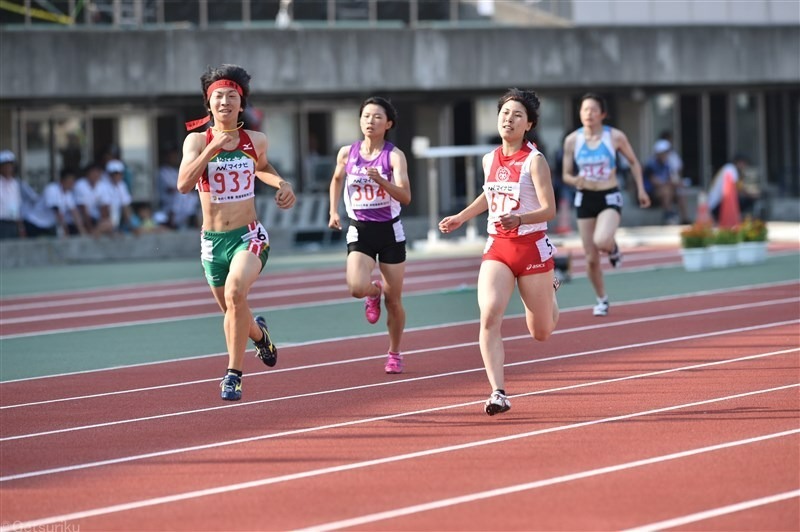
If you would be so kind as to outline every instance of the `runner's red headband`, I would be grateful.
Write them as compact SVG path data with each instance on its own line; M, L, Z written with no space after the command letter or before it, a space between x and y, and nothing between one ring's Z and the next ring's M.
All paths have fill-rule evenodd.
M244 95L242 89L236 82L226 79L220 79L211 84L208 88L206 95L208 100L210 100L212 94L216 89L223 88L230 88L235 89L240 96Z
M216 89L227 88L235 89L240 96L243 96L243 91L239 84L231 80L225 79L220 79L211 84L208 88L206 95L208 100L210 100L212 94ZM190 121L185 123L188 132L207 123L211 120L210 115L200 119Z

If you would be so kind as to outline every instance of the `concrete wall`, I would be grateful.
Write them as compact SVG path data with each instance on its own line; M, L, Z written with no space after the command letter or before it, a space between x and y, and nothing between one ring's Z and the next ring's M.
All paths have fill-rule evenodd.
M640 0L632 1L610 0L593 0L580 2L573 1L572 12L572 22L577 25L587 24L632 25L636 26L673 24L690 25L702 24L707 25L743 25L800 23L800 7L796 1L788 0L763 0L753 1L731 0Z
M18 101L97 101L153 100L160 97L195 95L199 92L199 75L207 65L234 62L246 67L253 76L251 91L264 95L340 94L372 91L469 90L493 89L498 86L529 86L535 88L589 86L693 86L797 83L800 78L800 25L761 27L681 27L552 29L495 27L459 29L407 29L403 28L363 29L156 29L151 30L75 29L0 29L0 95L5 105Z

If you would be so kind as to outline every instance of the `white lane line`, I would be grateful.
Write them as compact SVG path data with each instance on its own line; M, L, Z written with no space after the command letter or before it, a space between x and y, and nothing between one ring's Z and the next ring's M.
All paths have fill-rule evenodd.
M118 458L35 471L0 477L0 482L96 467L176 454L193 451L209 449L318 431L411 416L415 415L464 407L484 403L480 400L382 416L298 429L188 447L165 450ZM624 381L644 378L678 372L695 370L701 368L762 358L784 354L793 350L780 351L747 356L734 359L712 362L656 371L597 381L593 381L560 387L517 394L510 397L523 397L553 393ZM258 402L268 402L320 395L332 392L326 391L272 399ZM390 385L391 382L347 388L338 390L342 392L364 389L370 387ZM457 374L481 370L469 370L453 374ZM437 377L431 376L413 380L420 380Z
M751 444L800 433L800 428L714 445L633 461L525 483L430 502L328 523L317 525L299 530L299 532L307 531L324 532L363 525L385 520L482 500L598 476L689 457L705 453Z
M556 330L552 334L562 334L566 331L588 330L635 323L642 323L655 320L752 308L756 307L797 301L797 298L785 298L721 307L715 307L693 311L673 313L614 322L605 322L580 328ZM10 380L0 382L0 388L4 384L16 382L29 381L33 379L48 379L106 371L110 371L177 362L183 362L224 355L224 353L211 353L211 354L132 364L96 369ZM381 332L367 334L344 336L282 345L282 349L358 339L371 338L385 334ZM405 333L410 333L448 327L456 327L479 322L473 319L464 321L408 328ZM616 306L646 304L658 301L685 298L686 295L642 299L615 304ZM561 308L561 314L582 311L588 307L581 307ZM281 371L288 371L294 368L253 373L248 375L259 375ZM720 292L730 293L731 290L715 290L697 294L704 295ZM516 314L507 316L508 320L524 318L525 314ZM14 408L19 405L0 406L0 411L4 408ZM165 387L179 386L184 383L169 384ZM527 338L527 335L505 339ZM166 320L150 320L156 323L161 323ZM414 353L423 351L404 351L404 353ZM741 287L741 290L747 290L751 287ZM175 318L176 321L184 318ZM374 358L369 356L367 360Z
M205 413L224 409L241 408L284 400L346 392L376 387L396 385L419 381L478 372L485 368L472 368L470 369L381 382L336 389L330 389L288 396L244 402L227 403L222 405L135 418L130 418L93 424L76 426L34 433L22 434L0 438L0 442L10 441L99 428L170 418L187 415ZM554 356L550 357L505 364L504 367L513 367L556 360L560 360L650 346L692 339L704 338L774 327L791 323L798 323L798 321L789 321L713 332L625 345ZM438 351L475 345L471 343L450 345L432 349L429 351ZM800 349L788 349L780 352L792 352ZM518 339L529 338L526 335L514 338Z
M145 296L174 295L197 293L207 294L209 290L208 285L200 278L193 279L181 279L135 284L127 284L87 289L71 292L54 292L55 300L48 294L15 295L0 299L0 304L4 311L44 308L49 308L56 304L79 304L114 301ZM290 281L294 284L307 284L336 280L345 283L344 270L338 267L313 270L277 271L256 280L253 288L268 288L272 286L284 286ZM406 270L407 274L442 269L443 264L447 264L448 271L454 268L479 267L480 257L473 258L417 262L408 261ZM477 276L477 269L471 271ZM127 293L118 292L134 291Z
M114 328L168 323L208 318L221 317L221 313L217 311L202 313L196 312L177 317L145 319L121 321L104 324L68 327L38 331L0 335L0 340L6 340L13 339L98 330L105 330ZM336 299L317 300L301 303L290 303L279 305L259 306L257 312L275 312L285 310L293 310L354 303L356 300L349 296ZM451 287L453 288L408 291L403 295L411 297L446 294L462 288ZM248 301L252 306L253 301L268 298L272 298L274 294L268 294L263 297L250 297ZM213 300L205 299L202 304L213 304ZM163 304L154 308L164 308ZM342 290L336 287L337 292Z
M177 309L186 308L190 310L199 305L215 305L207 290L203 297L167 302L148 303L136 305L125 305L114 308L95 308L78 311L67 311L44 314L38 314L0 319L0 326L87 317L101 316L168 309ZM261 291L259 290L251 291L247 300L253 304L259 301L271 300L282 297L292 297L312 294L347 293L344 283L333 284L304 287L298 287L293 284L291 288L280 290ZM413 286L418 284L436 282L458 282L462 280L469 280L474 283L477 277L477 271L470 271L462 274L455 274L451 273L409 277L404 280L404 286ZM352 300L352 298L338 298L334 301L347 300ZM288 286L285 280L280 286ZM4 313L9 310L3 307ZM136 299L143 299L137 295Z
M115 322L107 324L91 325L0 335L0 340L5 340L95 330L182 321L220 316L218 311L203 313L198 313L172 318L145 319ZM259 311L267 312L352 303L354 298L346 297L345 298L322 300L298 304L294 303L259 307ZM691 295L696 296L717 293L727 293L751 289L796 284L797 281L777 281L768 283L749 285L742 287L718 289L705 291L692 292ZM409 296L423 296L435 294L451 293L455 290L470 290L475 288L475 284L463 284L459 286L442 289L420 290L408 293ZM674 295L650 298L646 301L657 301L687 297L687 293ZM95 314L123 313L127 308L106 310L106 312L96 311ZM256 297L250 297L251 301L274 297L274 293ZM210 299L195 300L195 304L211 304ZM31 321L42 320L41 316L37 316L35 320L26 318L19 318ZM630 269L624 271L645 271L653 268L644 268L640 270ZM153 305L153 310L166 307L162 305ZM329 287L328 291L341 291L336 287ZM630 302L619 302L614 305L619 306ZM75 312L69 316L74 317Z
M136 501L54 516L23 522L16 522L11 525L0 528L0 532L37 528L56 522L68 522L97 516L149 507L281 483L398 462L527 438L569 430L667 412L795 388L800 385L790 385L751 391L720 397L577 423L542 429L500 437L480 440L369 460L244 482ZM800 433L800 428L781 432L661 456L594 470L596 475L682 457ZM589 471L561 477L560 482L590 476Z
M50 308L57 306L72 306L86 304L114 302L144 298L198 294L209 294L208 285L194 279L187 280L164 281L137 285L124 285L91 289L70 293L57 293L58 298L54 300L45 295L21 296L13 296L1 299L0 304L4 312ZM285 286L290 278L293 285L309 285L322 282L339 281L342 287L345 282L344 270L338 269L304 272L300 275L289 272L276 272L260 278L254 283L252 291L278 286ZM480 256L471 258L418 262L408 261L406 269L406 277L409 281L414 274L433 270L440 271L445 263L449 274L453 274L455 269L472 268L467 272L458 272L459 279L468 273L477 278L477 269L480 263ZM667 253L657 252L626 255L626 264L655 259L680 259L676 252ZM573 268L578 265L585 264L585 260L576 258L573 261ZM14 302L23 298L40 299L36 301ZM129 293L106 294L110 292L125 292Z
M796 297L783 299L762 301L754 303L731 305L723 307L650 316L625 320L559 330L553 331L554 335L566 334L647 322L732 311L797 302ZM146 387L55 399L1 406L0 410L49 404L60 402L112 396L130 393L147 392L155 390L219 381L218 377ZM295 371L374 360L386 356L382 354L315 364L248 373L248 377ZM467 343L404 351L404 355L418 354L448 349L479 345L477 341ZM529 338L529 334L504 338L505 341L523 340ZM408 329L405 334L416 332L423 329ZM460 326L464 323L456 323L452 326ZM423 330L430 330L433 326L428 326ZM446 326L436 326L438 330ZM337 339L325 340L328 343ZM349 340L361 337L350 337ZM285 346L284 349L295 346Z
M794 490L750 500L683 516L671 519L627 529L625 532L652 532L680 526L721 516L778 502L794 498L800 497L800 490Z

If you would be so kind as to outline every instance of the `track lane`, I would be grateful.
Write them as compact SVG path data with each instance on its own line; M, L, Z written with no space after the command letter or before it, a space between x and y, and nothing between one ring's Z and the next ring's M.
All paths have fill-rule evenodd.
M419 440L424 438L429 444L433 436L438 438L442 425L442 414L433 412L376 423L380 436L376 439L365 435L362 429L330 429L316 433L309 437L307 433L299 433L294 436L281 437L290 443L278 446L256 441L235 446L225 449L218 448L205 451L199 451L193 456L166 457L140 461L136 463L118 465L107 468L100 468L56 475L51 477L65 479L60 488L39 484L33 479L15 481L11 484L26 491L31 495L41 492L43 497L47 497L48 490L77 489L85 482L102 495L96 502L105 497L105 490L112 490L113 474L125 474L128 478L137 480L142 476L159 479L166 484L177 478L182 483L190 477L199 477L206 481L220 482L221 478L218 471L214 471L210 464L222 462L226 464L232 464L235 472L241 471L245 478L255 470L267 468L272 472L273 468L278 469L295 465L310 464L338 463L343 459L347 464L349 460L360 459L378 451L386 452L390 450L397 452L404 452L407 446L420 445ZM518 333L523 341L519 342L512 340L507 359L509 366L507 377L508 381L513 383L517 393L529 393L524 390L540 389L544 383L553 382L563 384L571 381L568 374L574 373L572 382L576 383L582 379L625 374L625 372L635 369L653 368L663 364L667 365L687 361L694 358L704 361L712 360L715 356L729 356L739 353L752 352L748 350L773 342L777 345L797 344L796 323L768 331L754 330L732 335L732 344L721 341L719 337L708 338L706 342L695 344L696 340L684 342L688 345L670 349L660 349L665 346L643 347L632 350L628 353L604 353L602 357L603 364L595 364L595 357L582 357L571 359L560 359L556 361L531 363L531 347L517 347L526 342L537 347L552 345L556 337L547 344L536 344L526 337L525 326L520 318L508 320L512 337ZM128 512L110 514L106 517L98 517L81 523L86 525L86 529L97 527L104 529L124 528L133 518L137 524L144 524L151 521L163 524L168 519L167 515L181 514L191 508L190 516L198 516L200 525L226 526L210 517L204 517L203 511L209 511L208 507L220 504L231 504L230 508L241 508L245 520L259 518L247 511L259 506L259 501L268 500L275 501L292 498L291 493L296 497L295 487L300 481L292 480L292 489L268 488L255 488L247 496L242 496L243 492L214 497L214 505L209 505L205 499L189 500L184 503L173 504ZM644 379L652 382L661 380L666 383L664 391L654 391L652 386L640 387L645 391L624 391L628 388L615 391L608 384L609 391L600 392L599 388L577 388L573 391L553 392L549 394L524 395L512 398L514 408L508 417L493 425L487 425L493 428L500 428L512 430L509 434L525 425L529 426L533 422L545 425L558 421L554 419L535 421L528 416L520 416L520 411L535 412L538 407L542 406L542 397L552 396L552 399L563 400L582 415L589 417L602 414L621 405L603 404L606 396L628 400L631 396L638 399L645 393L645 401L655 401L668 400L674 391L668 387L675 383L676 379L665 376ZM328 417L337 420L346 420L356 418L362 415L382 411L391 411L401 406L397 402L408 398L397 396L402 394L387 392L392 386L363 391L359 390L352 393L359 398L355 401L369 404L369 410L365 411L353 408L353 399L329 402L315 398L292 400L293 406L289 408L289 403L267 413L259 411L255 416L238 413L233 415L228 414L218 418L217 427L230 423L241 426L257 424L281 424L298 410L308 414L311 421ZM734 370L728 368L708 370L685 371L687 375L691 374L693 383L691 387L692 393L704 394L713 391L719 391L737 379L741 379L743 373L749 384L757 384L763 378L767 383L775 375L791 371L797 374L796 354L787 354L773 360L780 360L783 364L777 364L768 371L764 371L764 364L753 361L748 365L744 364ZM482 368L477 369L469 374L448 379L448 385L443 387L437 384L415 383L406 383L412 395L418 398L417 404L426 404L432 401L452 401L453 397L468 400L485 393L485 382L476 383L475 374L479 375L477 381L483 381ZM447 436L475 436L476 426L479 430L488 424L486 418L478 418L480 409L479 404L467 405L445 411L447 419L445 425L448 431L453 430L458 434ZM356 380L364 380L365 375L375 376L374 371L380 371L380 359L376 358L371 361L355 362L344 371L334 366L337 378L344 373ZM585 327L586 331L573 331L570 335L570 341L574 340L576 344L588 348L595 344L597 334L606 328L594 329L592 323L578 324L580 320L576 319L572 327ZM418 358L419 363L418 368L421 374L436 370L436 366L426 365L433 359L449 367L457 363L456 359L437 353L435 357L421 353L413 354L408 358ZM321 495L313 502L308 502L315 508L325 508L326 504L335 505L341 508L342 504L333 499L330 484L313 488ZM635 324L626 324L624 338L615 338L618 340L637 339L639 334L647 333L646 327L653 324L641 321ZM618 314L619 307L615 307L615 319L633 321L639 313L631 305ZM794 292L790 290L789 301L775 306L786 315L797 315L797 305L791 301ZM695 326L705 325L714 328L705 320L710 314L704 314L701 320L696 315L691 324L682 319L679 324L686 325L686 330L690 331ZM447 478L453 484L453 473L462 469L446 462L442 467L444 472L439 474L443 478ZM149 493L148 485L152 480L137 486L130 486L131 497L135 498L145 492ZM344 483L342 475L335 474L336 494L344 490L348 493L354 493L341 486L349 485L350 481ZM477 348L469 346L456 350L462 358L466 358L463 349L471 353L472 361L476 361ZM727 304L739 301L738 294L726 294L716 298ZM304 512L296 507L284 506L279 509L284 510L297 521L297 516ZM374 343L375 348L373 352L382 352L386 340L376 337L369 340ZM356 497L369 503L377 497L374 489ZM188 520L184 519L169 528L197 528ZM135 430L123 430L124 434L129 438L140 438L147 435ZM383 479L390 478L386 475L401 475L409 476L409 467L404 467L399 471L387 472ZM74 445L67 441L61 447L62 451L68 453L78 449L79 443ZM780 421L767 416L760 411L755 411L771 426ZM775 409L788 403L782 399L778 405L764 403L759 408ZM296 380L286 379L285 384L287 388L300 385L303 379ZM364 483L364 474L354 474L353 486ZM371 364L367 374L360 374L360 369L352 372L352 367L359 367ZM735 412L732 421L742 421L741 417L745 414L752 414L753 410L742 413ZM141 407L140 402L130 401L126 406L131 411ZM593 399L587 403L572 403L573 398L582 397L586 400L587 396ZM560 450L576 443L574 439L568 439L561 443ZM771 456L795 456L785 451L772 451ZM390 441L389 446L382 446L377 450L373 448L375 440L384 443ZM475 336L476 330L473 324L466 324L462 326ZM285 368L293 371L296 377L302 376L306 370ZM205 430L205 424L189 423L196 430ZM767 290L781 291L781 295L786 295L785 287L772 287ZM408 430L420 431L424 434L409 437ZM340 447L343 441L353 444L354 449ZM751 308L751 314L762 313L766 307L761 307L756 310ZM431 346L431 340L420 337L421 343ZM671 438L674 431L665 430L662 434ZM268 490L277 489L277 495L273 498ZM538 357L542 355L539 349L535 349L533 356ZM170 430L170 425L164 425L162 431L166 433ZM303 445L309 445L308 454L304 455ZM420 472L431 473L430 468L420 468ZM101 439L96 442L99 447L106 445ZM264 527L264 521L257 521L259 529ZM174 433L175 437L180 437L182 428ZM616 334L623 335L623 330L621 325ZM475 458L464 462L475 465ZM789 402L792 411L797 412L797 408ZM213 367L218 369L218 360L214 360ZM192 366L199 361L195 360L185 366ZM665 323L654 322L660 327L664 327ZM288 528L294 528L305 525L295 524ZM668 318L664 322L672 322L676 318ZM789 305L788 312L780 305ZM332 372L322 372L330 378ZM559 410L553 409L554 416L558 415ZM644 337L652 337L653 330L649 330L650 334ZM84 406L84 401L79 401L80 408ZM31 447L30 452L36 452L37 448ZM731 323L729 315L726 319L726 323ZM223 431L223 436L228 437L227 431ZM215 373L215 369L210 369L208 373ZM707 374L701 378L697 378L699 374ZM377 482L371 476L369 482ZM99 524L105 520L108 526ZM274 526L274 521L269 522L270 527ZM617 330L613 326L608 328L613 331ZM5 388L0 388L6 397ZM132 398L142 394L131 394ZM705 420L698 418L697 424ZM609 427L620 423L609 423ZM747 405L754 405L749 399ZM6 488L0 484L0 491ZM283 376L293 372L288 370ZM523 458L516 463L524 463ZM153 491L158 491L159 487L154 487ZM267 394L266 399L274 398ZM372 442L363 441L366 437ZM529 403L534 397L537 401ZM459 414L451 417L452 412ZM662 308L665 302L659 302ZM605 325L614 325L611 321ZM44 382L52 379L40 379ZM276 512L270 512L271 518ZM340 353L333 353L334 358ZM331 449L337 454L330 454ZM330 434L339 431L338 435ZM284 445L291 447L285 450ZM673 336L678 330L673 330ZM54 378L60 381L62 377ZM236 476L233 471L230 476ZM315 350L320 351L318 345ZM654 390L661 390L657 386ZM333 414L328 416L332 409ZM750 418L745 417L745 422ZM347 417L350 413L353 417Z
M350 392L356 397L344 397L322 402L313 397L275 404L268 412L261 409L247 413L242 408L219 416L215 414L210 416L207 423L195 423L175 425L166 420L162 423L148 423L145 431L138 429L135 440L139 445L133 445L138 451L142 445L167 447L176 439L186 442L191 441L193 431L215 434L213 427L228 423L232 429L256 426L269 426L284 430L296 430L313 423L327 423L342 420L367 418L376 414L395 411L400 405L391 399L397 394L387 396L381 389L361 389ZM529 363L512 367L519 375L510 376L520 387L529 385L541 388L580 384L587 376L579 373L574 380L568 377L574 370L564 365L576 364L580 367L590 366L590 380L614 376L626 371L628 366L638 366L630 360L623 367L619 363L631 357L631 352L608 354L598 361L590 359L564 359L543 363L535 368ZM87 453L95 457L111 449L117 454L135 442L119 441L119 433L134 434L129 428L112 428L92 431L93 447L80 451L86 438L75 438L71 435L60 435L48 444L56 444L58 449L69 449L71 460ZM452 394L458 392L460 397L475 399L485 386L481 377L477 383L474 376L462 376L448 379L447 392L435 400L452 402ZM4 442L4 455L14 462L26 461L25 458L40 457L34 462L40 467L46 463L47 447L39 449L42 439L27 441L18 454ZM647 361L645 365L652 369L654 361L663 360L651 350L672 352L668 345L641 350L641 355ZM405 392L414 395L430 388L423 382ZM303 421L291 423L292 413L298 409L306 414ZM467 416L472 417L472 424L479 422L473 417L479 414L480 407L474 405ZM676 362L668 355L662 363L667 368ZM763 340L756 335L749 342L762 346ZM226 431L225 436L230 439L236 436L235 432ZM370 406L366 409L352 407L353 403ZM699 352L700 360L707 360L706 352ZM736 344L741 346L748 343L740 338ZM547 368L557 367L552 375ZM530 380L530 384L524 381L525 374ZM719 347L711 347L716 353ZM576 390L576 396L584 393Z
M125 390L125 382L132 383L129 389L179 385L196 381L215 382L219 377L219 361L227 356L223 353L202 355L192 358L38 378L30 378L0 383L3 401L0 411L29 402L28 398L33 397L38 401L46 401L81 395L65 394L64 390L91 390L91 394L110 394ZM737 305L759 309L760 302L772 302L800 298L800 282L786 282L757 287L745 287L735 290L716 290L696 295L682 295L665 298L651 298L618 304L613 314L599 321L583 309L563 309L558 328L554 333L555 340L577 326L598 330L637 322L647 324L665 316L693 313L699 320L704 317L703 312L714 312L721 307L730 307L730 311L742 309ZM281 355L277 368L268 369L252 356L254 352L248 351L245 360L247 377L295 370L310 365L343 362L368 357L382 358L386 340L384 330L370 335L345 336L285 346L279 345ZM431 339L431 331L441 330L442 325L409 329L404 336L404 351L412 361L418 351L445 344L436 334ZM529 336L522 315L508 315L504 324L505 337ZM472 337L466 340L474 344L477 338L477 320L443 326L456 327L454 337L462 335L461 328L467 328ZM538 347L547 350L550 344L534 344Z
M196 281L184 281L171 284L157 283L114 289L82 291L55 295L51 298L41 295L1 299L0 338L35 333L47 333L78 328L84 329L142 322L165 321L217 315L219 311L206 285ZM338 303L352 299L346 291L343 268L328 268L310 272L265 274L257 280L251 291L249 300L253 308L275 309L290 305ZM476 285L480 256L453 260L429 260L409 262L405 283L406 294L455 289ZM628 259L622 269L615 272L659 266L676 265L681 257L672 249L637 249ZM585 271L585 259L580 255L574 258L573 275L583 275Z
M144 525L154 519L158 522L172 522L168 515L185 515L175 526L181 528L225 529L231 524L216 508L226 507L240 516L239 526L262 529L294 529L311 524L303 507L313 506L315 520L328 518L330 510L361 515L401 499L407 501L430 495L429 488L441 499L442 489L447 494L480 481L483 487L487 479L505 486L513 485L526 470L516 467L513 453L521 452L538 476L546 473L555 476L575 473L585 461L589 470L601 467L597 462L619 463L621 455L644 459L656 454L651 447L613 447L602 441L596 445L604 454L572 446L573 454L564 460L564 446L590 429L590 441L596 441L594 430L599 423L610 428L612 436L621 429L647 430L661 423L620 422L624 420L649 421L641 417L724 403L743 399L731 395L710 397L714 392L706 391L701 402L672 404L652 411L638 410L600 419L592 418L594 398L583 396L571 405L558 396L538 398L541 408L563 419L586 419L577 423L553 426L543 423L533 433L510 430L513 420L477 427L472 423L460 423L461 416L448 416L447 427L473 443L447 447L451 434L438 433L434 438L425 430L409 439L408 429L430 429L424 418L404 427L392 426L379 427L381 438L391 445L380 450L387 460L353 462L369 452L377 453L362 437L348 440L350 447L343 447L342 435L331 434L314 441L301 439L253 462L253 451L237 447L215 454L211 465L196 457L181 469L176 462L165 463L156 469L137 469L154 482L144 491L149 495L164 491L166 484L177 490L164 501L125 493L120 497L131 502L115 508L111 492L100 489L85 500L90 512L100 515L111 514L110 521L81 524L82 528L110 530L134 522ZM689 429L687 435L707 445L710 436L716 444L728 441L725 429L709 433ZM679 452L686 450L686 442L678 437L660 439L659 451ZM341 466L330 466L314 449L329 448L335 441L339 452L335 459L345 461ZM795 385L789 390L747 390L745 395L778 394L778 402L797 397ZM211 482L210 493L202 491L179 491L187 479L185 467L190 467L194 486ZM474 480L468 468L478 461L498 474ZM286 462L314 464L315 469L294 473L283 473ZM734 416L728 423L739 439L759 427L743 428ZM224 475L202 474L196 468L226 463ZM331 498L331 483L348 494L348 505ZM104 487L96 479L85 475L75 486ZM375 491L374 481L383 486L394 480L400 481L395 490L388 492ZM648 398L643 403L676 400L681 392L671 386L672 397ZM247 511L265 500L272 501L270 513ZM555 458L545 452L532 455L529 439L535 439L536 449L555 449ZM423 473L425 478L440 479L443 485L418 482ZM795 420L777 420L791 426L786 430L798 432ZM51 519L77 519L79 515L62 514ZM255 470L270 471L269 477L254 477ZM27 494L38 496L41 490L26 486ZM217 485L223 479L237 479L237 484ZM776 424L761 416L758 426L766 422L773 429ZM58 504L45 497L50 511ZM419 453L413 452L420 439L423 446ZM117 491L127 492L133 488L126 484ZM140 480L132 469L127 478ZM481 505L478 513L488 518Z
M343 353L326 345L294 349L289 365L301 365L304 369L295 371L285 368L263 371L247 375L244 382L248 395L243 403L220 403L212 391L218 380L218 361L206 358L196 365L209 377L188 380L188 385L160 387L136 393L108 395L82 400L79 410L70 402L45 403L18 408L3 407L0 416L5 427L0 441L46 430L64 430L84 425L87 418L97 423L110 423L125 419L132 406L145 418L189 411L208 411L247 407L248 402L261 402L277 395L291 396L298 389L304 389L304 380L331 370L331 365L314 367L341 359ZM602 324L580 325L587 322L584 316L575 316L576 325L565 324L547 345L530 341L523 319L517 317L507 329L513 339L507 343L507 361L518 355L522 361L542 356L529 350L550 347L549 356L565 355L574 349L602 350L620 345L612 337L603 342L596 339L596 331L622 323L635 329L624 336L626 344L671 340L677 331L665 327L655 335L647 325L681 323L681 318L692 321L680 330L683 335L700 334L708 324L691 318L698 316L719 322L721 328L743 327L761 324L758 316L742 316L741 321L726 321L727 315L746 308L758 308L760 293L749 293L736 298L729 310L718 309L718 297L706 297L707 307L694 309L695 316L681 300L651 303L649 312L638 305L635 319L630 319L621 311L614 320ZM337 381L338 387L345 388L367 382L394 382L418 375L435 375L446 370L480 372L482 368L474 364L480 360L475 341L466 341L465 347L474 354L467 360L446 341L442 343L442 328L410 332L406 337L408 372L402 377L385 376L375 371L383 358L380 354L375 360L370 349L382 347L377 338L363 339L361 348L351 341L346 356L363 352L362 360L344 364L343 368L353 369ZM126 369L115 372L117 376L106 381L124 390L126 381L142 385L142 373L149 371L160 377L166 372L164 367L148 366L134 369L135 375L126 376ZM768 314L789 315L799 300L790 297L773 300L762 308ZM477 324L462 324L451 329L447 336L477 338ZM1 385L4 395L31 394L26 381ZM52 379L43 379L38 384L54 389ZM269 390L256 382L263 382L269 386ZM420 365L414 360L422 356ZM436 354L436 359L426 355ZM637 327L637 322L646 326ZM46 397L36 396L41 401Z

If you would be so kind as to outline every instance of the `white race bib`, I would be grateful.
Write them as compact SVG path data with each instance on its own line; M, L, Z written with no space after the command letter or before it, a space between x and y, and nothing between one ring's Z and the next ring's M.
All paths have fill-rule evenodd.
M554 256L557 250L556 246L550 241L547 235L544 236L535 242L540 255L541 260L542 264L550 258Z
M244 234L241 238L243 242L249 242L255 240L262 242L269 245L269 239L268 234L266 230L259 221L254 229Z
M383 208L391 205L391 197L380 185L370 178L365 176L348 176L348 193L350 200L351 208L358 210ZM388 179L382 173L381 177Z
M212 203L223 203L239 201L254 197L254 185L255 177L253 169L254 165L251 159L244 157L234 159L213 161L208 164L208 176L209 190Z
M488 182L484 184L483 189L487 199L488 207L488 221L493 222L497 222L502 215L510 213L520 208L520 186L519 182Z
M622 193L618 191L619 192L610 193L605 195L605 200L607 205L611 206L615 206L622 207L623 205L623 198Z

